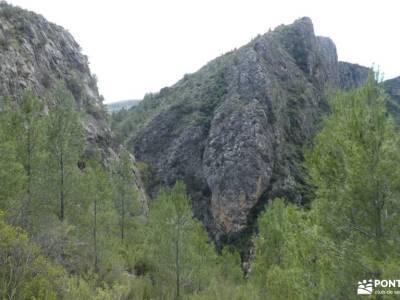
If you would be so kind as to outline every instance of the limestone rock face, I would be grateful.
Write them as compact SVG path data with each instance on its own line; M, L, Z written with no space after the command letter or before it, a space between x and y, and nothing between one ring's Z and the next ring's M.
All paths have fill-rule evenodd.
M82 54L80 47L69 32L57 25L49 22L39 15L8 4L0 1L0 96L18 97L25 89L30 89L39 97L44 98L49 90L53 87L56 82L62 81L71 92L75 99L78 108L84 115L84 127L86 131L87 142L87 150L90 151L94 147L102 152L103 157L106 162L112 160L117 159L120 148L113 137L106 119L106 113L102 103L103 99L98 90L96 78L90 71L87 57ZM145 193L139 193L145 207L146 198ZM139 190L141 190L140 182L135 182Z
M177 179L185 182L192 197L194 214L202 221L217 240L236 239L249 227L264 204L270 199L281 196L298 203L303 203L304 199L299 189L304 179L300 166L303 148L308 144L312 137L321 114L326 108L325 90L329 87L345 89L359 85L367 78L368 69L363 67L338 61L335 44L328 38L315 36L310 18L303 18L287 26L281 26L252 40L249 44L215 59L194 74L187 75L172 87L162 89L158 94L149 95L127 114L117 126L124 133L127 144L133 151L137 159L147 164L152 172L152 179L146 187L153 196L162 185L172 185Z
M0 95L16 97L26 89L32 89L39 97L44 97L50 88L58 81L64 81L66 86L72 93L79 109L87 113L87 120L84 125L86 129L89 142L100 146L107 156L114 156L115 146L112 141L111 133L105 121L105 115L102 105L102 98L99 94L95 76L90 73L87 57L81 53L81 49L70 33L59 26L51 23L39 15L1 2L0 7Z

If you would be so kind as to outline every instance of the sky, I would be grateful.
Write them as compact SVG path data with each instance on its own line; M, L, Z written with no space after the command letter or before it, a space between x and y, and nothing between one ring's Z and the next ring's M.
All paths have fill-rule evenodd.
M248 43L251 39L281 24L289 24L300 17L307 16L312 19L316 34L332 38L337 47L340 60L356 63L370 67L374 64L384 73L384 79L400 76L400 1L396 0L271 0L111 0L8 0L8 2L39 13L50 21L62 26L71 32L89 59L91 71L97 75L100 93L105 97L105 103L130 99L141 99L146 93L159 91L163 87L172 85L187 73L192 73L217 56Z

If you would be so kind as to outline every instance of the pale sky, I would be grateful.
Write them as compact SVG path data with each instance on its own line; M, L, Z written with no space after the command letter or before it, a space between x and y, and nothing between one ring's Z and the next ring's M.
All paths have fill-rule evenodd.
M130 99L141 99L145 93L158 91L163 87L172 85L186 73L193 73L209 61L222 54L247 43L254 37L280 24L287 24L302 16L309 16L313 21L316 34L331 37L337 46L339 59L367 66L379 66L386 79L400 75L400 1L396 0L301 0L142 0L116 0L110 1L94 0L10 0L8 2L34 11L41 14L50 21L59 24L71 32L89 58L91 71L97 75L100 92L107 102Z

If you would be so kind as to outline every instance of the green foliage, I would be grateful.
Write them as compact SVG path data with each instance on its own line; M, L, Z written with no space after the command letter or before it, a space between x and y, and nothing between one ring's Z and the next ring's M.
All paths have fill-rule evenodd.
M146 231L145 252L146 258L151 266L153 276L159 289L160 295L170 295L166 298L178 298L188 292L199 291L208 286L214 277L215 271L215 265L217 256L213 246L208 243L208 238L201 224L192 218L189 200L183 184L179 182L171 189L161 191L151 207Z
M62 285L62 280L64 273L62 269L53 265L41 255L36 247L29 243L27 235L21 229L11 227L4 222L2 214L0 212L0 299L59 299L59 292Z
M275 199L267 208L263 215L259 217L259 235L254 239L255 251L255 259L252 265L251 282L259 288L260 296L266 295L274 299L313 299L317 298L315 285L319 285L321 266L316 262L316 258L327 255L329 253L321 251L321 239L319 239L318 230L310 221L307 214L291 203L287 207L282 199Z
M238 285L243 283L243 271L241 268L241 259L239 254L235 248L229 246L225 246L222 250L218 258L218 263L219 271L218 277L223 283L224 281L229 283Z
M20 208L20 219L18 223L26 228L28 228L33 225L33 220L29 220L28 214L33 218L35 214L40 208L38 204L42 195L41 192L46 183L41 179L44 178L46 154L45 150L46 128L46 119L43 115L43 103L30 91L26 91L17 101L16 106L13 112L13 134L16 138L16 150L18 161L23 165L27 179L26 186L25 196L22 200Z
M15 173L14 177L3 175L3 179L5 184L5 189L11 192L12 197L10 198L7 213L12 222L30 230L32 229L35 213L40 209L39 204L45 184L43 180L44 174L46 155L45 147L46 131L46 119L43 115L43 106L39 99L33 95L31 91L26 91L13 103L7 98L3 98L2 109L0 116L0 143L3 150L0 159L6 169Z
M310 183L316 187L315 193L316 197L313 207L315 222L323 228L323 233L335 242L337 250L347 255L342 259L343 267L347 272L347 276L341 276L342 282L338 283L343 290L348 289L348 282L355 282L360 278L381 278L393 275L389 264L399 260L399 244L397 237L397 225L399 221L400 163L400 141L395 131L393 122L386 117L385 99L380 86L371 75L363 87L347 93L339 93L331 101L332 114L323 121L324 128L316 137L314 150L306 155L306 163L310 176Z
M133 183L138 180L134 171L138 170L149 184L155 180L146 165L134 165L130 153L124 150L117 161L105 163L96 150L85 156L82 121L71 94L61 85L56 86L47 99L48 114L40 99L28 91L14 102L6 98L2 99L0 114L0 209L5 210L5 218L0 216L0 298L11 299L266 299L354 299L357 282L365 278L397 278L400 248L397 229L400 222L400 141L392 121L386 115L385 98L379 85L371 75L365 85L354 91L334 94L330 100L331 113L323 119L322 129L315 138L314 147L305 153L305 167L314 198L308 211L280 199L270 201L265 211L258 219L258 234L253 240L254 254L248 279L244 278L239 254L231 247L224 247L218 254L200 222L193 218L190 200L182 183L162 190L152 202L147 218L142 215L138 201L138 192ZM222 89L217 91L203 111L194 102L184 107L199 116L212 111L224 93ZM172 93L167 89L154 99L154 103ZM191 75L180 84L187 85L195 84ZM223 79L217 71L216 75L222 83ZM29 229L24 232L18 225Z
M74 77L70 77L72 78L68 78L66 82L66 86L75 99L77 100L82 98L82 88L81 83Z
M227 72L226 66L228 61L233 59L232 52L220 57L194 74L186 75L172 88L167 87L160 90L160 92L155 94L146 94L143 99L135 106L127 110L120 110L112 115L111 127L116 136L118 142L125 144L136 138L143 129L160 115L170 110L178 110L182 112L178 114L180 119L175 121L186 125L175 129L180 130L186 126L201 125L207 127L211 121L215 110L222 101L227 92L226 76Z
M11 212L12 209L13 211L12 215L16 215L15 202L14 200L22 197L26 184L26 175L22 163L19 161L17 153L17 144L16 137L14 134L12 123L13 123L13 108L9 98L3 98L0 107L0 178L0 209Z
M48 172L48 179L53 190L53 199L56 200L54 207L58 214L60 220L64 221L67 212L72 216L74 212L74 209L78 203L74 202L76 198L76 186L78 186L80 172L77 165L80 156L83 151L84 142L83 141L83 129L79 119L79 115L75 108L73 97L62 84L58 84L51 92L48 97L47 102L49 110L48 121L48 140L49 164L53 172Z
M255 300L261 300L267 298L264 296L259 296L255 287L250 284L236 285L231 282L227 281L228 282L218 282L212 283L210 287L202 291L189 296L188 299L195 300L207 300L211 299L226 300L246 300L250 299Z
M276 200L268 206L266 211L259 219L259 233L255 240L255 259L252 266L251 281L258 289L260 296L265 295L274 299L351 299L356 297L357 281L367 278L390 278L398 276L392 266L398 264L400 244L397 237L397 225L399 221L399 198L400 142L395 132L393 122L386 117L385 99L380 86L371 75L367 82L361 87L353 91L337 93L330 98L331 113L323 121L323 129L316 135L314 148L306 153L306 168L309 175L308 182L313 188L315 197L310 211L305 212L292 205L286 206L282 200Z
M117 211L114 209L112 199L112 188L108 177L101 163L100 156L98 155L90 160L85 171L85 197L89 204L89 213L90 219L87 224L91 237L92 252L90 256L93 263L92 270L104 277L109 275L107 270L111 270L111 273L118 269L122 269L122 259L117 256L119 247L118 238L118 222Z
M2 260L0 267L1 279L7 286L2 285L0 299L142 299L148 293L151 281L145 277L136 280L125 271L130 268L127 254L131 248L136 251L137 247L132 247L135 235L133 218L138 215L137 192L134 188L133 166L128 153L123 153L119 162L115 162L117 173L109 174L101 161L101 157L95 150L89 155L84 155L84 146L82 120L77 110L72 96L62 84L58 84L48 95L45 109L44 102L28 91L14 101L7 98L1 98L0 123L0 208L6 211L6 219L12 224L22 226L28 230L29 236L20 230L5 224L2 219L0 225L0 256ZM120 241L121 209L115 202L123 199L126 207L124 214L127 239L126 247L122 247ZM64 276L67 272L78 275L68 278ZM60 264L55 268L49 261ZM134 240L140 245L141 240Z
M119 233L122 245L127 239L131 241L134 238L128 235L133 231L126 229L133 227L133 217L139 214L139 207L137 199L137 191L133 184L132 184L135 180L133 163L129 153L126 150L121 153L119 160L114 162L113 168L113 197L114 205L119 217Z
M141 179L146 190L150 191L151 190L159 184L160 184L160 180L156 177L155 170L148 165L142 162L136 162L136 164L135 165L139 172L141 177Z

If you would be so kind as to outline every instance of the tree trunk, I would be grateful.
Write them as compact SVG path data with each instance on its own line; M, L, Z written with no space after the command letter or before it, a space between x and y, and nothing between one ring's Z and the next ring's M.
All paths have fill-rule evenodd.
M180 250L179 246L180 238L180 225L178 220L177 237L175 241L175 255L176 255L175 259L176 277L176 299L180 299Z
M124 241L125 221L125 204L124 197L123 195L121 202L121 212L122 210L121 219L121 242L123 245Z
M64 162L63 153L61 152L59 163L60 169L60 221L63 222L64 220L65 214L64 199L65 201L64 188L64 175L65 177L64 170Z
M93 231L94 249L94 270L97 274L98 270L98 263L97 244L97 198L95 198L94 203L94 220Z

